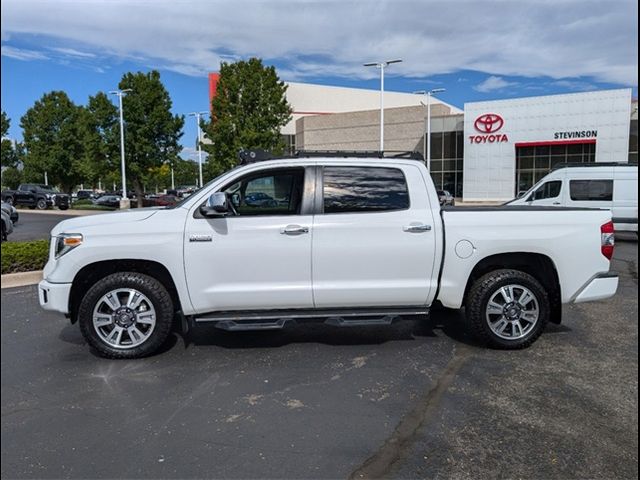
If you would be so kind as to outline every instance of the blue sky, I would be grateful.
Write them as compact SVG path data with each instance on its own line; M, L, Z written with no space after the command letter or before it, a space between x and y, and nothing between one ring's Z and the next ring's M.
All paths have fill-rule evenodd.
M448 89L438 97L459 107L469 101L626 87L632 87L637 96L638 70L637 1L541 0L500 1L324 0L242 0L230 1L172 0L2 0L1 104L12 120L11 137L20 139L19 118L42 94L52 90L65 90L76 103L84 103L89 95L114 89L124 72L158 69L173 100L175 114L208 109L207 71L216 71L220 62L258 56L277 67L283 80L378 89L377 71L362 67L363 62L403 57L404 62L389 69L385 88L405 92L441 87ZM182 142L188 155L196 137L194 120L188 117Z

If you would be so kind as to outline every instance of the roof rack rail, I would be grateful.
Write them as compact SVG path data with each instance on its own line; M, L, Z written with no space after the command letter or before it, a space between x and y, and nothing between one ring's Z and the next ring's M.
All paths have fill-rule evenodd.
M238 153L239 160L239 165L245 165L257 162L270 160L277 158L271 154L271 152L262 149L258 149L248 150L241 149Z
M638 162L590 162L586 163L576 162L564 162L553 166L551 170L556 170L561 168L596 167L613 167L634 166L638 166Z
M326 157L347 158L351 157L368 158L398 158L424 161L423 155L417 151L401 151L387 150L381 151L377 150L373 151L357 150L350 151L346 150L298 150L292 155L296 158L305 157Z

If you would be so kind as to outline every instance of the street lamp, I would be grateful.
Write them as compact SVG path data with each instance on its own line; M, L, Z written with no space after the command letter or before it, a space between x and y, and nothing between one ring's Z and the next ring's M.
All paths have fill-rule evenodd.
M200 126L201 117L208 114L208 111L202 111L198 112L192 112L187 115L196 117L197 127L197 141L198 153L199 175L199 186L202 187L203 185L202 161L202 157L201 142L202 142L201 135L201 124Z
M368 67L375 67L380 69L380 152L384 151L384 71L387 66L391 64L398 63L402 62L402 59L397 59L381 62L372 62L363 64L363 66Z
M122 186L122 201L121 208L129 208L130 204L127 195L126 181L125 160L124 130L123 109L123 103L122 99L127 93L132 91L132 89L125 89L121 90L116 90L108 92L118 96L119 104L120 135L121 151L121 164Z
M423 149L425 153L425 158L428 171L430 172L431 160L431 114L430 110L431 104L431 96L436 93L441 93L447 90L444 88L438 88L427 91L418 91L413 94L426 95L426 105L422 101L421 103L426 106L427 111L426 120L426 129L425 138L424 142Z

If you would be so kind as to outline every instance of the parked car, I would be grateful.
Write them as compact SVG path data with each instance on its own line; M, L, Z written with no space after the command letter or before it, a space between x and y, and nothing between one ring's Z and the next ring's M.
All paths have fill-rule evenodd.
M454 198L449 191L443 190L438 190L437 192L439 200L441 206L454 206L455 204L455 200Z
M167 338L177 315L183 328L211 321L219 328L234 331L279 329L294 321L322 321L333 326L388 325L400 316L428 314L431 304L465 309L471 330L487 345L508 350L531 346L550 322L561 323L561 304L605 299L615 294L619 277L609 269L615 243L609 210L534 208L504 206L441 209L434 184L423 162L399 158L306 156L299 152L296 158L256 161L228 171L182 202L179 208L138 210L65 220L52 229L53 246L38 290L41 307L68 315L73 323L77 322L88 344L106 358L136 358L156 352ZM242 209L244 191L259 192L259 185L291 193L289 204L277 210L266 206Z
M96 196L92 190L79 190L76 194L76 200L90 200L92 199Z
M178 196L181 197L187 197L197 190L198 190L198 187L193 185L181 185L176 187L176 191Z
M623 163L592 163L588 164L561 164L542 179L519 198L507 203L510 205L605 208L611 210L615 229L619 231L630 231L638 233L638 165Z
M119 208L120 204L121 196L117 195L103 195L93 201L95 205L115 208Z
M267 194L263 192L256 192L248 194L244 197L244 203L247 205L252 207L267 206L273 207L278 205L278 202L274 198Z
M1 233L0 231L1 238L2 243L7 240L9 234L13 233L13 223L8 215L3 208L0 210L1 220Z
M176 204L179 200L178 196L172 195L167 195L162 194L158 195L149 195L143 200L143 204L145 207L164 206L171 206Z
M14 206L4 202L1 203L1 208L9 217L14 225L18 222L19 218L19 214L17 210Z
M69 208L70 200L69 195L61 193L52 186L40 184L21 184L16 191L7 190L2 192L2 201L17 206L26 206L32 209L44 210L51 207L56 206L61 210L65 210Z

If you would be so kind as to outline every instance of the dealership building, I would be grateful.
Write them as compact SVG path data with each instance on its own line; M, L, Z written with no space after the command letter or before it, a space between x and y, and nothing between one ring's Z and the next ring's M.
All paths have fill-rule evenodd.
M632 99L632 89L620 89L465 103L462 110L436 98L431 99L431 153L430 172L438 189L447 190L465 201L500 201L512 199L520 192L528 189L560 162L637 162L638 129L637 124L637 99ZM293 109L292 120L281 130L290 150L378 150L380 130L379 91L288 82L287 98ZM385 92L385 150L404 150L425 152L426 112L423 96L396 92ZM210 97L214 97L218 74L210 74Z

